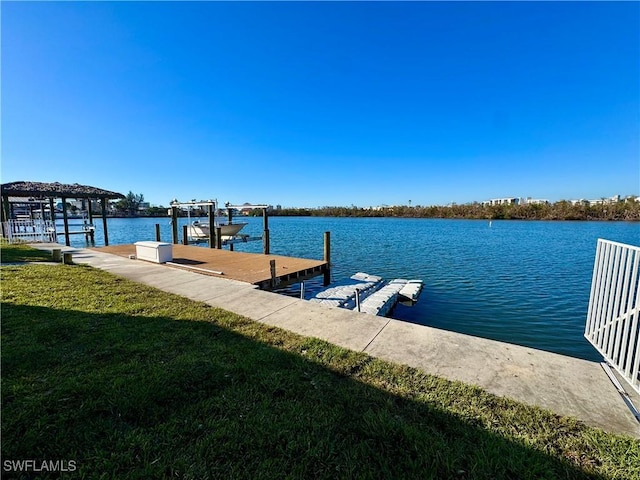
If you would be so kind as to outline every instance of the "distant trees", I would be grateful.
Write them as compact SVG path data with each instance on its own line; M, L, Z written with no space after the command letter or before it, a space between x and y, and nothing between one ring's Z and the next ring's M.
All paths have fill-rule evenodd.
M325 206L317 208L283 208L269 209L269 216L307 216L330 217L380 217L425 218L478 219L559 220L605 220L640 221L640 203L632 196L615 202L603 200L602 203L595 204L585 201L574 203L564 200L553 203L527 203L519 205L506 204L496 205L484 205L478 202L440 206L403 205L375 207L339 206ZM159 217L167 215L167 208L162 206L150 207L143 211L138 208L144 201L144 195L130 192L114 205L118 216L150 216ZM249 216L262 216L262 209L256 209L249 212ZM206 211L192 210L192 215L206 215Z
M581 202L574 204L565 200L554 203L544 203L513 205L483 205L477 202L466 204L456 204L445 206L391 206L371 208L326 206L315 209L301 208L287 208L270 211L270 216L317 216L340 217L391 217L414 218L492 219L547 220L609 220L640 221L640 202L632 201L622 201L592 205L587 202Z
M144 197L143 194L135 194L130 190L124 199L122 199L116 203L115 207L118 213L124 214L128 216L133 216L137 215L139 207L144 201Z

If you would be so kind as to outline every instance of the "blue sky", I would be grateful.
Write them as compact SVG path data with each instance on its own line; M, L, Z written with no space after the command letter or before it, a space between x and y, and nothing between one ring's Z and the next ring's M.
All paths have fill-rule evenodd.
M235 203L248 202L300 207L399 204L425 205L469 202L518 195L552 200L640 194L640 2L579 2L407 2L159 2L1 2L1 42L2 183L23 180L87 184L124 193L142 193L150 203L166 205L175 197L181 200L214 198Z

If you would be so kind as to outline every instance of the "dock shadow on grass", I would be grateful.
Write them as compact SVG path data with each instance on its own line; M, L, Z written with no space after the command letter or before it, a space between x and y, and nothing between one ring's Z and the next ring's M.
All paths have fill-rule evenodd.
M260 341L241 331L256 323L229 313L234 332L222 322L177 320L170 316L127 315L18 304L11 300L2 306L2 460L74 460L77 470L66 477L109 478L470 478L609 478L582 469L559 456L552 445L545 447L518 435L518 422L495 429L472 414L455 414L428 396L429 390L448 388L451 396L468 387L385 362L314 339L300 337L295 352L283 351L278 345L282 331L265 326ZM383 382L419 376L412 398L360 380L378 373ZM546 435L555 439L586 427L560 421ZM486 394L496 411L500 410L502 399ZM547 420L548 413L531 407L527 412ZM219 319L227 312L201 305ZM16 478L35 478L30 474L10 473ZM513 431L511 436L497 432L502 427ZM575 451L575 458L593 454Z

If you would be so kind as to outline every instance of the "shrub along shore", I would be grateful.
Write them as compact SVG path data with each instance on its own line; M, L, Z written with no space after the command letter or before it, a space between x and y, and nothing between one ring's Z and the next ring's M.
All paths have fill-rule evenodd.
M255 322L238 315L144 286L87 266L30 264L2 266L2 448L3 469L7 460L74 460L74 477L91 478L443 478L471 479L640 478L640 441L628 437L609 434L566 417L490 394L481 389L429 375L423 372ZM2 262L48 260L48 255L20 246L2 246Z
M483 205L479 203L461 204L454 204L446 206L410 206L404 205L372 208L327 206L315 209L295 208L288 208L270 211L269 216L313 216L336 217L387 217L410 218L467 219L502 220L580 220L603 221L640 221L640 202L634 201L623 201L591 205L587 202L576 204L566 201L551 203L527 204L517 205ZM257 211L252 215L258 215Z

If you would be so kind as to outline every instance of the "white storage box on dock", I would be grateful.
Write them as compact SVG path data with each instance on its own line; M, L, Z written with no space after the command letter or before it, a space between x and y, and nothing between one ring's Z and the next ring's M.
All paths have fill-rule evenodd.
M172 253L172 243L167 243L152 241L140 241L135 243L136 249L136 255L138 259L159 263L165 263L173 260Z

